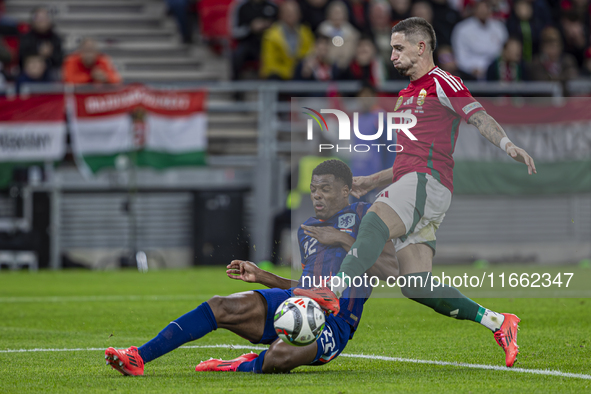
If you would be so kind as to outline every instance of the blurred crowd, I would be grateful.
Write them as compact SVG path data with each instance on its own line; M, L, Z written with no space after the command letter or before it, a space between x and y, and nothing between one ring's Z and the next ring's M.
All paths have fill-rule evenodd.
M232 67L234 79L252 78L254 70L260 79L293 80L359 80L377 87L383 81L400 79L390 60L390 29L399 21L412 16L421 17L432 23L437 35L436 64L445 70L466 80L513 81L563 81L591 75L591 51L589 35L590 0L296 0L239 0L232 9L231 19L233 40Z
M589 20L591 13L591 0L238 0L228 1L228 10L232 79L305 80L327 81L334 80L359 80L376 87L384 81L402 79L390 63L390 31L397 22L411 16L421 17L432 23L437 35L436 64L445 70L466 80L513 81L562 81L591 76L591 54ZM83 39L77 50L68 55L64 54L62 39L56 32L51 12L42 7L33 9L29 21L14 22L3 16L0 8L0 80L16 81L17 89L21 84L57 81L73 83L119 83L121 78L108 56L100 52L92 38ZM192 0L166 0L171 15L176 17L183 42L192 44L192 32L185 14Z
M70 83L120 83L121 78L108 56L100 52L95 41L90 38L82 39L78 49L69 55L64 55L62 39L54 30L54 22L50 11L42 6L32 9L30 21L18 23L7 18L0 16L0 52L1 74L2 80L15 81L18 91L23 83L65 82Z

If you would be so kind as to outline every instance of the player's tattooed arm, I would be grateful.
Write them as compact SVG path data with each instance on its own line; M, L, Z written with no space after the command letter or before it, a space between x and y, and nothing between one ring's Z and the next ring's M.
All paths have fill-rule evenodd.
M473 125L478 128L479 132L492 143L499 148L501 140L507 136L505 132L495 119L493 118L484 111L478 111L469 118L468 123ZM515 160L527 165L529 174L537 173L533 158L523 149L518 147L511 142L508 142L505 147L506 153Z
M271 288L275 288L288 289L297 285L297 281L293 281L268 272L259 268L253 262L238 260L233 260L227 267L227 276L232 279L241 280L250 283L258 283Z
M484 137L488 139L492 143L499 148L501 139L507 136L505 132L499 124L489 115L484 111L478 111L469 118L468 123L474 125Z

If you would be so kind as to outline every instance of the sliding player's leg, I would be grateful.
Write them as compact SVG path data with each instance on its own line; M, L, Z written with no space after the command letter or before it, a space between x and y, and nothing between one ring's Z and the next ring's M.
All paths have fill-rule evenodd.
M253 291L234 294L226 297L216 296L189 312L171 322L154 338L138 348L134 347L120 350L108 348L105 353L106 363L125 375L143 375L144 364L162 356L188 342L196 340L219 328L225 328L255 343L262 339L267 311L266 299L260 294Z
M351 335L351 326L342 318L329 315L326 319L325 328L317 341L310 345L300 348L294 351L294 347L280 340L276 341L270 348L265 359L263 366L263 373L275 373L288 372L299 366L308 365L313 365L317 366L324 365L335 359L345 348Z
M431 277L433 249L425 244L411 244L397 251L397 256L400 266L400 273L405 279L405 286L401 289L404 296L429 307L441 314L450 317L478 322L492 331L498 344L503 348L506 354L506 366L512 366L518 353L518 347L516 341L519 318L514 315L497 313L481 306L472 300L466 297L456 288L446 285L431 286Z
M307 365L324 365L337 357L345 348L351 334L351 327L342 318L329 315L326 320L325 327L319 338L313 343L307 346L298 347L285 343L275 335L274 340L268 350L262 352L258 355L252 353L244 355L236 359L226 361L218 359L213 359L202 362L196 367L196 371L229 371L263 373L286 373L300 366ZM268 337L265 333L262 337Z

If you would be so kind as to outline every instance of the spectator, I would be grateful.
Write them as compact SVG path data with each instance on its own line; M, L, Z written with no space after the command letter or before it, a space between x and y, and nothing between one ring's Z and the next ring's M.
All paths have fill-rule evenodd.
M237 41L237 45L232 55L232 61L233 79L237 80L247 61L259 61L261 52L261 42L263 33L267 29L276 21L278 10L276 5L270 1L266 0L247 0L236 6L234 10L234 14L232 18L232 36Z
M433 24L432 22L433 27L436 32L437 40L438 44L443 45L451 45L451 35L454 27L461 19L460 14L448 4L447 0L432 0Z
M532 62L529 73L532 80L547 81L559 81L563 82L575 78L579 75L575 58L570 54L564 53L560 33L556 28L548 27L542 31L541 39L540 54L536 56Z
M194 7L194 5L191 1L187 0L166 0L168 11L176 20L178 28L182 38L183 43L187 43L188 44L193 42L193 29L190 17L189 16L189 9L192 3Z
M19 56L20 56L19 62L22 69L24 66L24 59L36 55L42 56L46 63L46 68L50 78L55 80L59 79L59 71L63 63L62 40L54 31L54 27L52 17L47 9L40 7L32 10L31 23L31 30L20 38Z
M500 57L494 60L487 69L486 80L491 81L516 82L526 80L525 75L525 68L522 59L522 46L520 41L514 38L509 38L504 45L503 50Z
M326 16L327 8L331 0L299 0L298 2L300 6L302 15L302 23L306 24L310 27L312 31L316 32L320 24L325 20Z
M288 80L292 79L296 65L313 49L314 43L314 36L308 26L300 24L300 12L298 4L292 0L287 0L280 5L279 14L279 21L275 23L263 34L261 54L261 65L260 74L262 78Z
M442 14L437 16L434 12L432 3L422 0L416 2L412 5L410 13L411 17L419 17L424 19L431 24L432 24L436 34L438 44L445 45L450 45L451 41L451 34L455 23L459 21L459 14L455 13L451 8L445 9L441 7L437 8ZM441 18L445 17L446 13L453 21L454 25L447 24L447 21L442 21ZM443 42L438 38L443 37Z
M584 59L584 52L588 44L587 38L588 36L588 29L575 12L571 11L563 12L561 19L561 28L564 39L564 51L574 56L579 66L582 66Z
M591 77L591 47L588 47L585 51L584 56L585 58L582 69L581 76L587 77L587 78Z
M419 17L424 19L432 25L433 19L433 11L430 3L426 1L417 1L411 6L410 15L412 17Z
M63 82L68 83L82 84L91 83L106 83L113 84L121 82L121 78L111 62L110 58L106 55L99 52L96 45L95 41L89 38L85 38L80 45L78 51L68 56L64 62L63 71Z
M370 1L366 0L349 0L346 4L348 7L350 12L349 15L349 20L358 31L365 32L369 29L368 20L370 4Z
M527 0L517 0L513 10L507 22L508 32L510 36L519 39L522 45L522 57L524 61L529 62L533 59L533 55L539 53L539 44L541 32L544 27L542 20L534 17L534 9L531 2Z
M2 66L6 66L10 64L12 60L12 53L8 46L6 45L5 45L4 41L0 35L0 70L4 69L3 68Z
M561 12L557 14L561 16L565 13L570 14L574 17L573 18L584 24L588 26L591 15L591 7L588 0L563 0L559 2L560 10Z
M317 81L328 81L333 80L336 72L333 63L331 63L328 57L328 50L330 43L330 38L320 35L316 37L314 51L300 62L296 68L294 75L294 79L298 80Z
M338 67L344 68L348 65L355 54L356 49L359 38L359 33L348 21L348 11L346 5L340 1L334 1L327 7L327 18L318 28L318 33L330 37L332 45L329 46L329 58L336 63Z
M409 17L410 17L410 13L411 1L409 0L389 0L391 7L391 19L394 25L400 21Z
M492 16L493 19L500 21L505 23L510 15L511 9L511 5L508 0L490 0L489 4L491 8Z
M338 79L345 80L358 80L364 83L375 87L380 85L384 80L384 67L379 57L377 56L375 46L369 37L365 36L359 40L354 59L347 68L339 70Z
M47 65L46 60L43 56L37 55L31 55L24 59L24 66L16 81L16 87L17 93L20 93L22 84L25 83L42 83L51 82L51 79L49 75L49 70L47 70Z
M442 45L437 47L436 54L436 64L442 69L446 71L455 76L459 77L465 81L471 81L477 79L472 75L464 72L458 68L455 59L451 46L446 45Z
M392 50L390 45L392 24L390 17L390 10L387 3L376 2L370 6L369 19L369 34L376 46L377 51L382 63L388 71L393 68L388 66L391 64L390 58Z
M500 54L504 43L508 37L507 31L503 23L491 18L491 9L487 0L483 0L475 5L474 16L471 17L457 24L452 33L452 46L454 50L458 67L463 71L473 75L479 79L484 79L488 65Z

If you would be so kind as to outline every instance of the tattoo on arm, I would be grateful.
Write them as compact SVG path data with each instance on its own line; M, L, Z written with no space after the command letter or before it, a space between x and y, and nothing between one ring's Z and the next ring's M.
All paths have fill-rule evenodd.
M483 111L478 111L469 118L468 123L473 125L478 128L479 132L492 143L496 146L499 147L501 139L507 136L505 132L499 124L489 115Z

